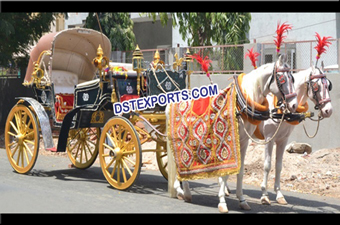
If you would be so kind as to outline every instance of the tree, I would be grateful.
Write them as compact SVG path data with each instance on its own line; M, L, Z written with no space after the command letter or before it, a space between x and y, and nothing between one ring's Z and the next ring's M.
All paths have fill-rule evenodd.
M186 13L171 13L172 19L173 27L179 26L179 32L181 35L183 40L187 40L188 46L211 46L214 41L218 45L232 44L232 45L248 43L247 32L248 34L250 28L251 14L249 13L236 12L232 13L218 13L202 12L198 13L194 12L190 12ZM242 68L243 64L243 48L235 46L226 48L222 51L218 50L213 52L211 49L205 49L200 53L203 55L207 55L211 56L216 55L221 58L218 62L221 70L238 70ZM167 13L150 13L146 14L155 21L158 14L161 22L163 26L167 24L168 20ZM145 13L141 13L141 15L145 15Z
M54 20L58 13L0 13L0 43L2 43L0 46L0 65L6 67L10 64L14 64L14 62L21 64L27 64L29 52L28 51L29 47L39 40L43 33L50 31L51 24Z
M179 26L179 31L184 41L186 39L189 46L207 46L212 45L212 42L216 42L218 45L223 44L241 44L249 42L246 35L249 31L251 17L250 13L218 13L202 12L198 13L194 12L189 12L187 13L171 13L172 19L173 27ZM163 25L167 24L168 20L167 13L158 13L162 24ZM147 13L155 22L157 13Z
M136 42L135 36L133 32L133 22L130 17L129 13L98 13L101 28L103 33L108 37L111 42L112 46L112 50L119 51L134 50ZM100 28L97 19L96 13L89 13L85 23L85 27L93 29L100 31Z

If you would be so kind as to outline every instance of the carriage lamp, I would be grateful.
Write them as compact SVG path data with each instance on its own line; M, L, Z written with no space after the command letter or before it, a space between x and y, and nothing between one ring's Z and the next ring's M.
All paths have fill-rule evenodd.
M137 93L139 96L140 92L140 73L143 69L144 60L143 55L143 54L140 49L138 45L137 46L134 52L133 51L133 55L132 62L133 70L137 72Z
M189 56L191 56L190 53L189 49L188 47L185 55L184 60L186 63L186 67L188 78L188 89L190 89L190 76L193 71L193 59Z
M132 64L133 62L133 70L138 72L140 72L143 68L143 63L144 63L143 61L144 57L143 59L143 54L140 49L138 45L137 46L134 52L133 53Z

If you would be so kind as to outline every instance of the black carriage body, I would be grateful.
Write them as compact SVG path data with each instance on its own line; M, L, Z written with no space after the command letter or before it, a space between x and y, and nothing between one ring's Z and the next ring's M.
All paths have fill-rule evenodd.
M162 93L175 91L185 89L186 87L186 70L172 71L174 70L158 70L154 71L150 69L145 72L146 73L147 81L147 95L149 96L154 95L158 95Z
M80 111L76 115L76 121L75 128L92 127L102 127L109 118L113 116L111 97L112 90L109 82L101 82L98 80L94 80L93 82L89 82L89 84L83 85L78 85L75 89L75 93L74 95L75 99L74 108L80 108Z
M47 86L43 89L39 88L38 89L34 83L32 88L36 99L42 106L46 107L50 107L52 108L55 102L54 86L53 83L51 85Z

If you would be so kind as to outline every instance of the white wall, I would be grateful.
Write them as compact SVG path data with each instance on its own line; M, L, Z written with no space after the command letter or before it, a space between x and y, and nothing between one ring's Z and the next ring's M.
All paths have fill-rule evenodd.
M273 42L278 21L282 23L286 22L292 25L293 29L289 31L287 36L286 41L292 40L293 41L310 40L314 40L315 32L317 32L322 36L332 36L333 38L337 38L336 27L336 13L251 13L252 18L250 24L249 39L252 43L255 38L257 43L264 42Z

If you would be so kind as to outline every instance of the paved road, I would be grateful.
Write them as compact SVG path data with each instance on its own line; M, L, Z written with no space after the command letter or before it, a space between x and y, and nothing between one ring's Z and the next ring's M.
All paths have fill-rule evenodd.
M200 180L191 183L193 202L189 203L167 197L167 181L161 176L159 171L143 171L134 186L128 191L119 191L110 187L103 175L99 164L95 163L92 167L86 170L68 169L69 162L68 158L39 155L36 165L29 175L21 175L14 172L9 163L4 149L0 149L0 213L126 213L218 213L217 207L218 201L217 195L218 189L217 179ZM232 190L231 196L227 198L229 213L340 213L340 200L313 195L283 191L289 204L283 207L274 202L275 196L273 192L269 193L270 198L274 200L271 206L260 205L259 200L261 193L260 188L246 185L244 191L252 211L246 211L239 209L235 193L235 183L229 183Z

